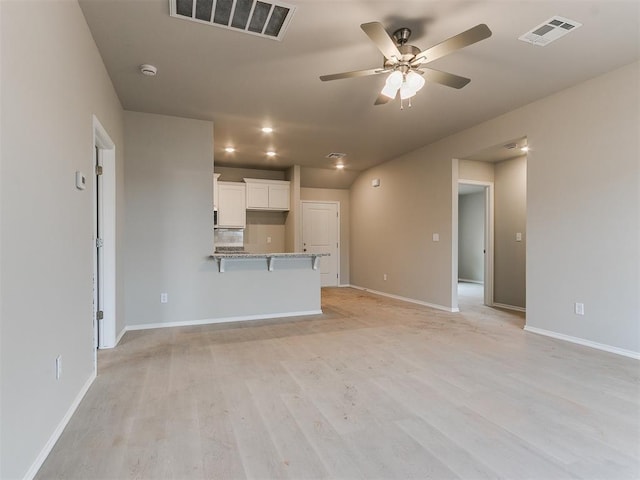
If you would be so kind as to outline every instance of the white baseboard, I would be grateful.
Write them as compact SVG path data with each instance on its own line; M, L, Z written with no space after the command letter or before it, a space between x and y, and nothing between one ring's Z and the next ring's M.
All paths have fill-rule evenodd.
M428 307L453 313L459 312L459 308L452 308L440 305L409 298L387 293L374 290L367 288L354 285L350 285L351 288L353 288L364 291L374 294L391 298Z
M475 280L460 278L458 278L458 282L472 283L477 284L482 284L483 286L484 282L482 281Z
M509 310L510 310L522 312L526 312L526 309L522 307L505 304L499 303L494 302L491 306Z
M96 372L94 371L79 392L64 416L35 460L25 475L23 480L32 480L36 475L63 432L68 423L78 407L81 401L96 378Z
M243 316L225 317L210 319L194 320L175 322L144 324L130 325L124 328L127 331L142 330L159 328L163 328L187 326L194 326L212 324L236 322L269 319L322 314L322 310L310 310L312 311L291 312L253 315Z
M640 360L640 352L637 352L591 341L547 330L525 325L524 329L525 331L550 337L589 347L631 358Z
M123 337L127 330L127 329L125 326L121 331L119 335L117 336L116 341L114 347L117 346Z

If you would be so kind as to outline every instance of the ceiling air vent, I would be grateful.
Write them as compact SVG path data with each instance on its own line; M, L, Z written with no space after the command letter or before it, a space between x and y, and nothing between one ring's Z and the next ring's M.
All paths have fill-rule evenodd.
M555 16L519 37L519 39L537 46L545 46L581 26L581 23L559 16Z
M229 29L276 40L282 40L287 27L293 15L295 7L281 3L252 0L169 0L171 16Z
M330 154L326 155L326 158L331 159L340 159L345 157L346 155L346 153L337 153L333 152L335 153L328 153Z

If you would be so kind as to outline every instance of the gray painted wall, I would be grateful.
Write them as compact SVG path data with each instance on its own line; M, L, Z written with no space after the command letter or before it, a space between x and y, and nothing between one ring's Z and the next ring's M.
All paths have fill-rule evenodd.
M77 2L2 2L0 6L2 111L0 184L2 211L0 234L1 259L0 282L1 289L0 388L1 415L0 428L0 478L23 478L35 464L47 443L94 372L92 310L93 247L93 134L92 115L96 115L116 145L116 158L118 222L122 220L123 128L121 107ZM75 171L86 173L88 185L85 191L75 189ZM55 379L55 357L62 355L63 370L60 380ZM122 305L117 304L117 318L122 321ZM122 260L117 257L117 272L122 272ZM122 282L118 276L117 291L122 295ZM122 237L122 224L118 223L117 239Z
M230 264L227 273L219 273L216 262L208 258L213 248L213 218L211 210L213 163L213 127L212 122L125 111L125 143L127 154L125 175L127 212L125 300L127 325L132 326L308 311L320 309L319 273L310 269L310 260L306 259L308 267L300 269L295 261L279 261L274 272L267 272L265 259L250 261L246 264ZM161 292L168 293L168 303L160 304ZM248 269L252 272L250 277L241 272Z
M458 206L458 279L465 280L469 280L482 283L484 279L484 228L485 206L485 196L484 192L472 193L474 194L459 195Z
M453 158L463 158L506 139L527 136L530 149L527 165L527 250L526 271L527 299L527 325L533 327L633 352L640 352L640 277L640 201L639 197L640 145L628 139L637 138L637 127L640 122L639 63L631 64L500 116L364 172L352 185L352 235L351 283L445 306L452 306L454 289L452 251L457 245L451 238L453 211L453 177L458 179L458 162ZM585 303L585 316L576 316L573 312L574 301ZM369 183L374 176L382 178L382 187L374 190ZM382 281L382 272L393 269L393 274L386 283ZM440 232L441 242L436 245L431 240L432 232ZM402 246L389 254L389 248L395 245Z
M493 183L495 179L494 164L489 162L485 162L466 160L458 160L458 177L460 181L467 180L472 180L484 182L489 182Z
M356 179L351 188L351 284L450 308L451 304L452 266L452 212L453 206L452 183L453 179L451 155L437 143L367 170ZM371 181L380 178L380 187L373 187ZM439 242L432 241L434 232L439 234ZM457 267L454 277L457 283Z
M342 285L348 285L350 282L350 272L349 268L350 260L350 223L351 219L350 208L350 191L345 189L300 188L301 200L316 201L335 201L340 202L340 280Z
M514 159L501 162L495 164L494 231L494 302L515 307L526 308L526 179L527 159L525 155ZM516 233L521 233L521 241L516 240Z

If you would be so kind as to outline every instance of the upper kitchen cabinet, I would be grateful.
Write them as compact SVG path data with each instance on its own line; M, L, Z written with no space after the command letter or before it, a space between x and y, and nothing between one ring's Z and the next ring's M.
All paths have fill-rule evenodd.
M218 199L218 227L225 228L245 228L246 224L246 188L245 184L238 182L227 182L217 181Z
M250 210L265 210L288 211L290 208L290 181L271 180L244 178L246 185L246 208Z
M218 210L219 197L218 184L218 180L220 176L220 174L216 173L214 173L213 180L213 204L214 210Z

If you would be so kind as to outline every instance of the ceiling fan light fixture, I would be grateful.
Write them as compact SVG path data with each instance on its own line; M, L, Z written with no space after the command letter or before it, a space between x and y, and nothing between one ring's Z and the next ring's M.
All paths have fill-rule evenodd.
M425 84L425 79L420 75L414 71L410 71L406 76L405 83L410 89L417 93Z
M403 83L403 75L401 71L396 70L390 74L385 81L385 85L382 90L381 94L387 97L392 99L396 97L397 92Z
M402 85L403 81L403 75L401 71L397 70L396 70L390 74L387 78L385 85L392 87L398 88Z
M391 99L395 99L398 89L398 87L392 86L385 84L385 85L381 91L381 94Z
M415 91L405 82L400 88L400 96L401 100L403 100L411 98L416 95L417 92Z

